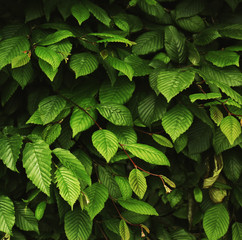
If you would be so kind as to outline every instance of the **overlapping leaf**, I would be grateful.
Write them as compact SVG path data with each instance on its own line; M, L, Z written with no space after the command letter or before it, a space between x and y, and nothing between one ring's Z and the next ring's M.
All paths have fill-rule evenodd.
M92 229L92 222L90 218L86 212L81 210L81 209L82 208L78 207L73 210L74 211L70 211L65 215L64 222L64 227L66 235L68 239L69 240L78 240L76 239L84 240L88 240L90 235L91 235Z
M233 142L240 136L241 132L241 126L239 122L235 117L231 116L227 116L221 121L220 126L221 130L227 138L232 146Z
M29 42L25 36L18 36L8 39L4 40L0 42L0 69L1 69L8 64L10 64L13 58L18 57L18 56L23 54L23 52L28 51L30 47L30 43Z
M145 193L147 189L147 185L146 180L143 174L140 170L136 169L134 169L130 172L129 177L129 182L132 189L137 196L141 199L143 198Z
M126 200L119 199L118 202L122 207L130 211L132 211L139 214L148 215L153 215L158 216L158 214L154 208L149 204L143 201L131 198Z
M133 122L131 114L128 108L124 106L119 104L110 103L108 104L99 104L97 107L97 109L102 116L112 123L119 126L132 126L133 124Z
M86 189L85 188L85 193L86 193L90 202L88 204L86 208L87 211L91 219L93 219L104 207L104 205L108 198L108 192L107 188L103 185L99 183L95 183L92 185Z
M140 55L144 55L149 53L154 52L163 48L163 33L160 31L152 31L144 33L141 35L135 40L136 44L137 45L133 46L132 52L135 54Z
M229 225L229 215L226 209L223 204L216 204L205 212L204 218L203 221L203 226L208 239L212 240L216 240L224 236L228 229Z
M130 82L129 80L121 78L120 78L112 85L113 84L108 81L105 81L100 88L99 93L99 98L101 103L112 103L123 104L127 102L131 97L135 89L135 85L134 82Z
M170 166L170 163L165 154L153 147L144 144L134 143L135 144L130 144L125 146L125 148L135 156L149 163L159 165L163 165Z
M113 156L114 156L118 149L118 140L116 136L111 131L101 129L103 130L99 130L93 133L92 137L92 141L94 146L106 160L108 163Z
M6 233L6 234L10 234L12 233L12 229L14 225L15 221L15 216L14 205L10 198L6 196L2 195L0 197L0 231Z
M165 96L168 102L175 96L185 89L189 87L192 83L194 81L195 73L194 71L190 70L185 71L177 70L169 70L165 71L161 71L158 75L157 80L157 87L160 92Z
M92 54L88 52L82 52L84 53L74 54L72 55L70 61L70 67L75 73L76 78L87 75L93 72L97 69L98 65L98 62L95 56Z
M87 173L83 165L80 160L77 159L75 155L74 155L68 150L59 148L55 148L52 152L53 152L63 165L74 173L79 179L84 181L88 184L91 185L91 179Z
M13 171L17 171L16 164L17 161L19 156L22 144L22 139L20 135L15 135L11 137L3 136L5 135L0 134L0 147L1 145L0 152L0 158L7 167Z
M23 157L22 161L28 178L43 192L49 196L50 195L51 173L51 152L48 145L44 141L40 140L37 141L33 143L27 143L23 151Z
M39 233L38 223L36 219L34 214L31 209L21 202L15 202L14 207L15 205L16 226L20 229L26 231L34 231L38 233Z
M55 172L55 177L57 184L57 186L59 189L60 194L63 199L68 202L72 209L74 204L78 198L80 194L80 183L77 178L72 171L67 168L63 166L60 166Z
M186 132L191 125L193 121L193 116L191 112L185 107L182 105L180 105L178 104L167 112L162 119L162 125L165 131L169 134L173 141L174 142L182 133Z

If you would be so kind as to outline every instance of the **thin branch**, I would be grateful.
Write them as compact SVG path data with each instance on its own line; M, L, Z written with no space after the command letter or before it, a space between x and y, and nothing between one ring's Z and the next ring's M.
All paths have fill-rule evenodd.
M139 226L140 228L140 224L134 224L130 222L122 216L120 212L112 198L111 199L113 204L120 218L124 220L124 221L130 225L135 226Z
M104 232L102 228L97 221L96 221L100 231L104 237L106 239L104 240L109 240L105 233Z
M83 108L70 99L66 97L59 93L58 92L59 95L67 101L68 101L74 105L78 108L83 111L90 117L97 127L101 130L102 128L101 127L96 121L88 112L88 111Z

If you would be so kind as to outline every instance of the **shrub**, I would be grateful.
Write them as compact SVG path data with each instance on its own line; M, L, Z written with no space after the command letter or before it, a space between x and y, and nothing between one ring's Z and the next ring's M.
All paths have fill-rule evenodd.
M0 127L0 231L3 239L67 239L71 240L100 239L164 239L168 240L203 239L215 240L220 238L237 240L242 239L242 220L241 216L242 196L241 174L242 168L241 152L242 144L241 126L242 110L242 76L240 62L242 47L242 5L240 0L130 0L89 1L85 0L42 0L28 1L4 1L1 11L0 50L0 84L1 88Z

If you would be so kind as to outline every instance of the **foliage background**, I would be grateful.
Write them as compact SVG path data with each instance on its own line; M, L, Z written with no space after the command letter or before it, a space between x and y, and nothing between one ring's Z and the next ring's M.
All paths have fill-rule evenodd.
M125 239L172 239L176 240L195 239L242 239L242 214L241 155L242 139L241 132L242 78L240 57L242 50L242 5L240 0L180 0L113 0L107 1L69 0L3 1L0 11L1 20L0 41L0 87L1 96L0 119L0 230L2 239Z

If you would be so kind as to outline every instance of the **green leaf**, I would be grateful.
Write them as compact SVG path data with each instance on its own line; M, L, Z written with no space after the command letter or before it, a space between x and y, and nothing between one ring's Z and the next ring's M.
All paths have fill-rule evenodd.
M167 198L169 202L171 207L174 208L182 199L182 192L180 190L176 189L174 189L174 190L170 192L167 196Z
M99 98L101 103L112 103L123 104L127 102L131 97L135 89L135 86L134 82L130 82L129 80L121 78L120 78L113 84L108 81L104 81L104 82L101 86L99 92Z
M74 54L71 56L70 63L70 67L75 73L76 78L87 75L95 71L98 67L98 62L95 56L92 54L88 52L83 52L85 53Z
M196 240L194 236L194 235L191 234L187 232L183 229L178 229L174 231L170 234L172 240ZM205 240L204 238L203 240Z
M180 2L179 2L176 7L175 11L176 17L176 19L184 18L193 16L203 11L205 4L203 0L199 0L195 1L191 0L184 0Z
M129 177L129 182L132 189L137 196L141 199L143 198L145 193L147 189L147 185L146 180L143 174L140 170L136 169L134 169L130 172Z
M240 155L238 152L234 151L227 151L223 154L224 162L224 166L223 171L228 179L233 182L234 182L238 181L240 177L242 172L242 168Z
M169 147L169 148L173 148L173 144L165 137L161 135L156 134L152 134L152 137L154 141L155 141L162 146Z
M162 119L162 125L165 131L169 134L173 141L173 142L182 134L188 130L191 125L193 121L193 115L185 106L178 104L177 105L165 113L164 117Z
M121 197L121 193L119 187L114 178L112 174L112 172L105 168L99 165L98 168L98 175L101 183L106 186L111 197L116 199L120 197Z
M51 81L53 81L58 71L58 69L53 70L52 66L47 62L41 59L39 59L39 65L41 69Z
M120 13L116 15L113 18L115 25L120 29L125 32L130 32L129 20L128 16L130 15Z
M52 66L52 70L55 71L59 66L62 60L62 58L53 50L49 47L47 47L37 46L35 49L35 54L42 60L46 62Z
M240 135L241 133L241 126L239 122L235 117L231 116L224 117L220 124L220 128L229 141L232 146L234 142Z
M204 21L203 20L200 16L196 15L188 18L183 18L179 19L176 21L179 26L185 30L190 32L194 33L202 31L205 27Z
M47 125L45 129L44 129L42 133L42 137L46 143L50 145L60 136L62 128L61 130L61 124L57 123L58 124L51 125Z
M102 130L95 131L92 136L92 141L94 146L98 151L106 160L108 162L109 162L111 158L115 155L118 149L118 140L116 136L111 132L112 131L100 129Z
M129 64L130 64L134 71L134 75L135 77L140 76L145 76L151 73L152 72L152 68L149 65L149 61L142 59L139 57L133 54L128 56L123 60L126 62Z
M151 32L147 32L140 35L135 41L137 44L133 46L132 51L135 54L140 55L144 55L150 53L155 52L163 48L163 33L160 31L149 31Z
M72 6L71 11L72 15L75 17L79 24L80 25L90 17L90 14L87 8L80 2Z
M213 99L220 98L223 96L219 93L205 93L207 94L201 93L195 93L197 94L193 94L189 95L190 100L192 103L198 100L208 100Z
M165 71L161 71L158 75L157 80L157 87L160 92L165 96L168 102L175 96L190 86L194 80L195 76L195 72L191 70L182 71L180 70L169 70Z
M30 48L30 44L26 37L24 36L17 36L19 37L15 37L1 41L0 44L0 69L1 69L8 64L10 64L12 60L13 59L24 53L22 52L28 51Z
M148 215L153 215L157 216L159 215L153 207L149 204L140 200L138 200L130 198L130 199L125 200L121 199L118 200L118 203L124 208L128 210L139 214Z
M127 45L131 46L136 44L136 43L127 39L120 35L111 33L107 33L103 32L104 33L90 33L87 35L96 36L101 38L105 38L101 40L97 40L96 43L114 43L118 42L121 43L125 43ZM104 57L103 57L104 59L106 58Z
M204 215L203 222L203 226L206 234L209 239L210 240L216 240L224 236L228 229L229 225L229 215L226 209L223 204L217 204L207 210Z
M22 138L20 135L16 135L9 137L0 134L0 158L7 167L13 171L18 171L16 167L16 163L19 157L20 152L22 145Z
M43 192L49 196L50 195L51 173L51 152L48 145L44 141L40 140L37 141L33 143L27 143L23 151L23 158L22 160L27 176L33 183L35 185Z
M230 24L226 26L220 29L219 28L219 33L224 37L240 40L242 40L242 24Z
M219 109L219 108L215 106L211 106L213 107L210 107L209 112L210 110L210 116L213 121L218 125L216 126L219 126L223 118L223 114Z
M97 116L97 113L95 109L96 103L95 99L93 98L86 98L79 102L78 101L78 106L86 110L84 111L82 110L77 107L74 107L73 112L70 119L70 126L72 129L73 133L73 137L74 137L79 133L84 131L88 129L95 124L93 120L96 120ZM90 115L90 116L88 115L89 113Z
M125 200L129 198L131 198L132 194L132 190L129 183L128 179L126 177L116 176L115 175L115 180L118 185L122 195L122 198Z
M195 45L204 46L209 44L218 38L222 37L221 36L216 28L212 28L213 27L209 28L206 28L201 32L194 37L195 38L194 41Z
M137 135L133 127L123 126L117 126L112 124L108 124L107 128L116 135L117 138L119 143L124 144L129 144L136 143L137 141Z
M90 235L91 235L92 229L92 222L90 218L86 212L81 210L79 206L77 209L76 207L73 211L69 211L65 216L64 221L64 227L66 235L68 239L69 240L88 240Z
M186 60L187 54L185 42L186 40L185 36L181 33L173 26L166 26L165 29L165 49L167 53L167 54L170 58L173 61L180 64L184 62Z
M45 98L39 103L38 108L38 112L41 120L44 125L51 122L52 121L57 117L64 108L66 105L66 101L61 97L54 95L55 96L50 96L46 98Z
M89 1L85 1L85 5L91 13L92 13L94 17L108 27L109 27L111 20L106 11L97 5Z
M59 30L51 34L48 34L46 38L45 38L39 42L38 41L38 45L46 46L54 44L63 40L70 37L74 37L73 33L67 30Z
M187 146L188 140L187 134L183 134L181 135L176 139L174 143L174 147L177 153L179 153Z
M18 83L22 88L22 89L33 79L34 75L34 71L31 63L29 63L21 67L12 69L12 76L14 80L18 82Z
M220 67L224 67L232 65L236 65L238 68L239 66L240 55L234 52L226 50L222 50L224 51L209 51L205 56L206 60L210 61L211 62L216 66Z
M166 104L164 100L158 96L158 97L153 93L149 94L147 94L145 98L141 100L138 104L138 110L139 116L141 120L145 125L150 127L152 123L161 120L166 111Z
M91 185L91 179L87 173L83 165L80 160L77 159L75 155L74 155L68 150L59 148L55 148L52 152L53 152L63 165L74 173L74 174L79 180L83 180L84 181L89 185Z
M99 104L97 107L97 109L102 116L112 123L119 126L132 126L133 124L132 116L128 108L124 106L119 104L110 103L108 104Z
M0 231L6 233L6 234L10 234L12 233L12 229L14 225L15 221L15 215L14 206L12 201L9 197L2 195L0 197Z
M15 216L16 218L15 223L18 228L24 231L34 231L38 233L39 233L38 224L34 214L31 209L27 207L28 206L20 202L16 202L14 203L15 209Z
M115 69L119 71L128 77L131 82L134 74L134 71L130 64L127 63L117 58L109 56L110 57L108 57L104 60Z
M201 203L203 199L203 194L200 188L199 187L195 187L193 191L195 201L199 203Z
M145 0L141 0L139 1L138 2L139 6L143 11L149 15L150 15L160 20L161 20L165 13L165 11L163 7L157 2L154 3L156 4L149 4L149 2Z
M130 238L130 234L129 229L126 223L122 218L119 225L119 232L122 240L129 240Z
M11 66L12 68L16 68L26 65L30 60L30 58L28 54L23 53L23 54L20 55L16 57L11 60Z
M235 240L242 239L242 223L236 222L232 225L232 240Z
M60 194L63 199L68 202L72 209L74 204L78 198L80 194L80 183L72 171L67 168L63 166L60 167L59 166L55 172L55 179L57 183L57 187L59 188Z
M217 128L217 129L214 135L213 140L213 146L216 153L217 154L218 154L224 151L234 147L242 142L242 135L239 136L235 141L233 145L230 144L226 136L221 132L220 128Z
M96 215L104 208L104 205L107 200L109 195L108 192L107 188L102 184L98 183L95 183L89 187L85 189L85 193L86 193L90 202L88 204L86 208L87 211L91 219L92 221Z
M125 146L125 148L135 156L147 162L152 164L161 165L170 166L170 163L165 154L153 147L144 144L134 143L135 144L130 144Z
M201 71L198 71L199 75L208 83L212 85L215 85L221 89L221 91L225 93L237 102L241 104L242 104L242 96L236 92L236 91L229 87L230 86L241 86L242 80L242 76L240 70L239 72L237 68L226 68L226 70L222 70L216 67L208 66L203 66Z

